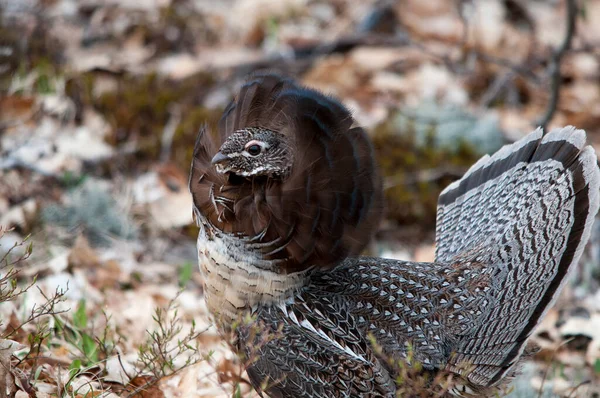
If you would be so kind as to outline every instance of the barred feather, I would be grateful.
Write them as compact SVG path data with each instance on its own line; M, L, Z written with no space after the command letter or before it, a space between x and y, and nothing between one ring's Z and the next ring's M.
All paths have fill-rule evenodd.
M554 130L544 136L540 128L519 141L479 160L464 176L441 192L438 206L435 262L428 264L372 258L352 258L366 245L380 218L381 186L369 140L360 128L353 128L350 113L338 102L276 75L260 74L251 78L242 88L237 99L225 110L215 137L204 130L197 139L190 179L194 210L201 229L197 242L208 307L225 331L250 312L255 320L241 323L235 330L238 351L250 360L247 371L254 388L272 397L393 397L396 393L397 359L420 363L428 376L448 372L460 378L449 393L461 396L481 396L493 393L513 374L529 337L555 299L581 255L600 204L600 172L594 150L585 144L585 132L569 127ZM216 172L210 161L222 143L236 130L246 128L270 129L290 139L294 154L292 171L282 179L268 177L232 178Z
M482 396L492 394L514 371L528 338L558 294L569 273L577 263L590 234L590 229L599 206L600 175L594 150L585 146L585 132L568 127L543 135L540 130L480 161L441 194L439 202L436 263L429 264L370 258L350 258L334 270L312 274L303 289L291 300L255 309L256 321L267 330L283 330L272 339L256 341L243 326L238 331L240 350L248 355L258 346L258 354L247 370L255 387L274 397L392 397L395 393L395 370L388 360L407 358L421 363L425 373L450 372L463 378L450 392L462 396Z
M467 378L476 385L496 385L510 372L520 356L531 333L554 301L567 276L577 263L590 234L592 224L598 210L600 177L595 153L591 147L585 147L585 133L572 127L552 131L543 137L540 129L516 143L477 163L464 178L448 187L440 196L438 213L436 262L452 262L464 258L473 258L495 268L494 280L498 282L493 288L491 295L493 301L482 321L462 336L456 348L456 355L447 366L452 370L461 362L477 365Z

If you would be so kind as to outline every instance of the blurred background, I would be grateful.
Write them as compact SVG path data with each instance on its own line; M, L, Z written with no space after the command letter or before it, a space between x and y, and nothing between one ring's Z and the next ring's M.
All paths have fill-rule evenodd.
M307 0L0 0L0 261L0 388L0 396L57 396L252 397L243 369L208 321L196 261L195 237L187 179L194 139L202 124L213 126L249 72L268 69L296 77L306 85L339 97L371 135L384 177L388 212L369 254L432 262L437 195L445 186L462 175L474 161L542 125L549 128L571 124L587 130L590 143L600 150L600 0L401 0L397 1ZM524 374L516 382L510 397L597 397L600 393L600 222L572 280L533 338L538 351L523 367Z

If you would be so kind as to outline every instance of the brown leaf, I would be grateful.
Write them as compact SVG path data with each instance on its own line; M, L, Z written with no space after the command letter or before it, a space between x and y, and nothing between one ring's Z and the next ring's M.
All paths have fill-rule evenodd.
M15 341L3 339L0 339L0 384L3 388L0 388L0 398L6 398L7 396L11 396L16 392L15 377L12 367L11 361L11 357L14 352L22 347L22 345Z
M24 329L19 327L22 325L15 312L10 315L9 321L6 325L5 331L3 335L5 336L9 336L11 339L23 344L27 343L28 333Z
M10 96L5 97L0 97L0 109L3 109L0 113L0 124L5 123L10 124L24 121L33 115L35 101L34 97Z
M230 382L236 383L243 382L242 373L243 369L233 361L229 359L225 358L215 367L219 377L219 381L221 384L232 383Z
M136 391L140 392L133 396L144 398L164 398L165 396L161 389L159 388L158 384L158 380L153 376L147 376L141 375L133 378L127 387L126 391L130 393Z
M69 269L80 268L87 268L94 269L100 265L100 260L96 252L90 246L87 240L83 235L79 235L76 239L73 247L68 257Z

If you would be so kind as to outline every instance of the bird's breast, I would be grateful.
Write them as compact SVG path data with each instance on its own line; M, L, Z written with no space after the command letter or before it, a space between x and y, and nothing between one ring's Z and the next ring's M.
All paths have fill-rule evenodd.
M221 233L208 233L203 228L199 234L197 243L200 271L203 279L204 293L208 309L219 323L227 324L237 319L246 311L256 309L258 305L280 303L294 296L307 281L307 272L302 272L287 274L282 274L270 269L265 269L264 262L256 252L244 248L242 240L236 237Z

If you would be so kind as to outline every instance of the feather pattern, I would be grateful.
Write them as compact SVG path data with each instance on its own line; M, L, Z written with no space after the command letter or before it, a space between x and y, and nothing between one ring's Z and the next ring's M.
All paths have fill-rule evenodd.
M495 267L495 277L501 281L494 294L497 302L484 318L482 323L473 325L473 329L461 339L456 347L456 354L447 366L453 370L460 361L478 365L468 375L469 380L478 385L495 385L512 372L533 330L554 301L567 276L577 263L590 234L592 224L598 211L600 179L596 155L591 147L585 147L585 132L571 127L553 130L543 137L541 128L515 144L504 147L498 152L473 166L464 178L448 187L440 196L437 220L437 243L436 262L453 262L463 258L472 258Z
M600 172L594 150L586 144L585 132L568 127L545 134L539 129L515 143L479 160L462 178L446 188L439 197L436 233L436 256L434 264L356 257L370 238L380 218L382 191L370 141L362 129L354 127L350 113L338 102L274 74L252 75L225 111L216 133L204 129L197 140L190 178L194 214L199 225L198 250L207 303L221 330L228 332L234 323L237 350L249 361L247 371L254 388L272 397L392 397L396 395L397 360L417 361L428 375L450 372L460 380L449 393L460 396L481 396L495 393L514 372L529 337L555 299L581 255L600 204ZM238 136L282 138L271 148L290 154L291 168L280 174L220 173L212 162L223 158L222 146ZM250 322L235 323L250 313ZM240 150L227 155L244 156Z
M248 366L248 373L255 387L274 397L366 397L395 396L395 373L388 360L408 358L421 364L426 372L451 372L463 379L450 393L461 396L487 396L498 390L514 372L528 338L556 297L568 274L578 261L600 203L600 174L594 149L585 146L584 132L567 126L542 136L540 130L480 161L461 179L448 187L439 198L436 263L429 264L370 258L349 258L333 270L313 273L293 300L277 306L262 306L255 311L256 322L273 331L274 338L262 343L252 339L244 327L238 330L240 350L250 357L249 347L259 347L256 359Z
M220 121L218 134L213 134L205 128L201 132L196 144L190 178L190 189L193 195L196 215L200 221L219 231L249 239L264 260L278 260L278 273L298 272L310 268L331 268L347 256L360 254L378 225L382 207L381 182L377 170L370 141L362 129L352 128L353 120L348 110L338 102L315 91L298 86L292 80L269 74L256 74L243 85L237 98L226 109ZM237 178L218 173L210 161L225 140L234 132L250 128L271 130L283 135L293 147L293 164L290 175L282 180L267 177Z
M257 309L256 316L259 324L275 337L266 341L249 340L251 326L239 328L240 348L252 362L247 371L256 388L266 387L269 396L280 397L304 396L309 397L394 397L396 390L389 363L395 359L406 359L410 348L412 360L423 364L426 371L443 368L457 342L456 336L482 317L482 311L490 301L491 270L479 264L455 264L451 265L415 263L364 257L359 259L348 259L333 271L315 273L311 277L311 282L285 307L267 306ZM372 338L376 341L381 354L373 347ZM463 290L459 297L456 293L457 289Z

